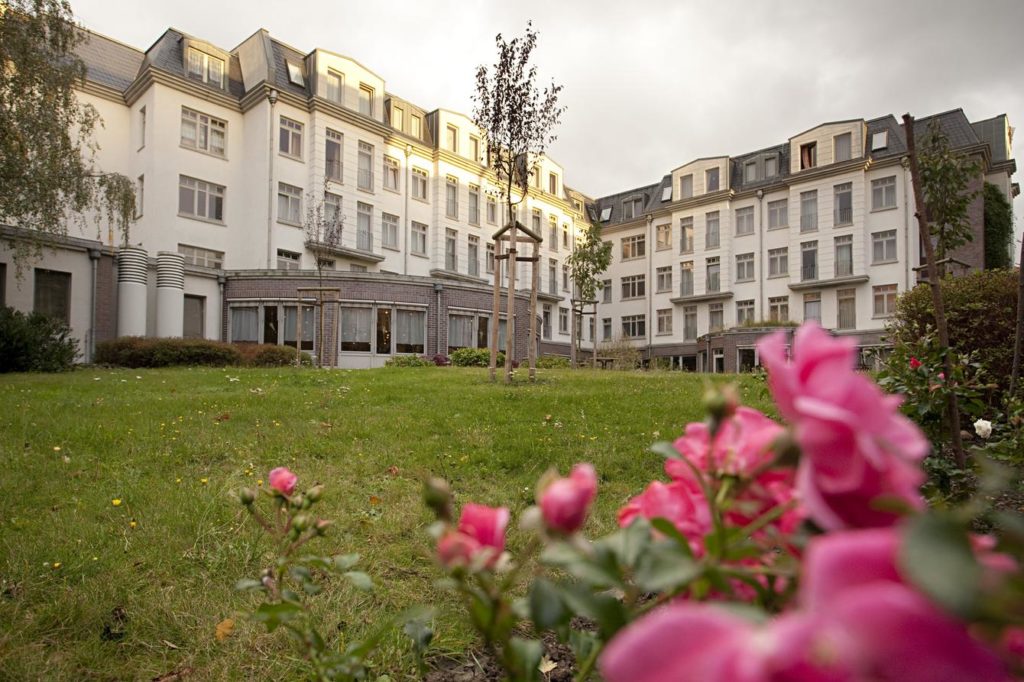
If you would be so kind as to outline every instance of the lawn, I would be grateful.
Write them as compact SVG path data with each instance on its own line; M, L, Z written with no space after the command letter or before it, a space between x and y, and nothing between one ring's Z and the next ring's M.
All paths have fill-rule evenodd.
M611 530L617 508L660 472L660 457L646 451L652 441L675 438L686 423L700 418L705 376L660 372L645 373L542 371L537 384L491 385L479 369L425 368L359 371L174 369L170 370L80 370L68 375L21 375L0 377L0 548L0 669L6 679L151 679L177 672L189 679L294 678L304 667L284 633L269 634L243 617L257 597L233 592L236 580L257 575L269 547L231 494L264 478L271 467L285 464L300 476L300 487L318 480L328 487L318 511L336 523L316 550L323 554L357 552L378 586L369 595L337 582L316 598L326 631L347 642L383 618L420 601L438 606L432 655L458 654L474 646L472 633L456 619L451 597L434 586L440 576L426 529L432 519L420 502L421 478L431 473L448 477L459 500L510 505L514 519L532 501L534 481L552 465L564 473L575 461L592 461L602 479L590 533ZM413 679L414 664L403 636L395 631L374 660L393 679ZM744 402L766 410L769 400L761 383L739 377ZM229 616L238 622L234 634L221 642L214 637L216 625ZM523 540L515 530L509 538L512 552Z

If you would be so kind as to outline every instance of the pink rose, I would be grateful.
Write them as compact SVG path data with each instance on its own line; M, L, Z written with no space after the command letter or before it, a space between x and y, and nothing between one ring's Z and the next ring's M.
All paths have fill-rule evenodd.
M541 492L540 505L544 520L548 528L571 535L583 526L591 503L596 495L597 479L593 465L582 463L574 466L569 477L556 479Z
M692 551L697 555L702 555L704 551L703 540L712 527L711 517L707 502L698 483L692 478L677 480L667 484L659 481L654 481L639 495L631 499L618 513L618 522L621 527L628 527L636 517L642 517L647 519L664 518L673 524L689 541Z
M769 371L769 384L781 414L794 425L795 437L803 452L797 478L798 490L810 516L824 529L892 525L901 515L878 505L884 498L894 499L911 508L920 509L925 505L918 488L925 478L918 464L928 450L928 443L917 427L897 411L901 398L884 394L873 382L853 370L856 348L852 339L832 337L814 323L805 323L795 333L792 363L786 360L784 332L763 338L759 344L760 355Z
M440 538L437 545L437 552L439 560L444 567L451 568L458 566L468 566L481 550L481 545L473 538L463 533L456 531L449 531Z
M505 531L510 517L509 510L503 507L495 508L469 502L463 508L456 530L447 532L438 542L437 550L439 559L444 566L449 567L469 564L476 561L489 568L496 564L504 550L505 542Z
M674 446L681 456L687 459L701 471L737 475L749 475L759 467L772 459L771 445L783 432L784 428L760 412L748 407L739 407L731 417L723 421L712 446L710 442L710 431L705 423L691 423L687 425L683 436L675 441ZM668 459L665 465L666 474L678 479L692 476L692 470L683 461Z
M278 467L271 470L268 475L268 481L270 488L286 496L290 496L294 491L298 478L298 476L285 467Z

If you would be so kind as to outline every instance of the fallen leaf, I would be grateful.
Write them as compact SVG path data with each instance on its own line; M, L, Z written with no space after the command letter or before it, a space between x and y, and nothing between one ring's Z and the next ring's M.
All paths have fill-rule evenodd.
M399 473L399 469L396 465L392 465L388 467L387 472L392 476L397 476Z
M547 674L558 667L558 664L550 659L545 655L538 666L538 670L543 674Z
M217 417L215 419L216 422L222 422L226 421L230 419L230 413L225 412Z
M218 641L223 641L233 634L234 626L234 621L230 618L226 618L216 625L215 636Z
M381 500L378 496L374 495L369 496L369 501L372 506L376 506L380 504Z

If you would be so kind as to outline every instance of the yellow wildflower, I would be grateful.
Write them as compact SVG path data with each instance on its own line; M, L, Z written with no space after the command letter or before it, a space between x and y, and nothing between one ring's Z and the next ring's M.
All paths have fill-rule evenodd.
M122 505L122 500L119 498L113 498L111 502L114 507L118 507Z

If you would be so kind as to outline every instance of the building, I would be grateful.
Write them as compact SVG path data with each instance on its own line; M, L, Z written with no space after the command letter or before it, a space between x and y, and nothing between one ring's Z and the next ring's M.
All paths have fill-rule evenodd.
M94 215L69 226L69 238L53 241L26 277L16 277L7 245L0 245L0 294L5 304L59 316L69 321L88 361L97 342L122 335L173 336L300 345L333 366L373 367L400 353L435 354L469 346L487 347L495 263L491 236L506 220L479 134L467 116L443 109L428 110L387 91L383 78L350 57L319 49L302 53L260 30L229 51L170 28L145 52L93 33L79 50L89 72L80 98L95 107L106 124L96 132L99 167L137 179L138 216L126 244ZM668 358L674 367L726 372L757 363L752 340L769 324L813 318L868 347L876 345L895 296L915 283L920 255L901 126L891 116L823 124L776 146L734 157L701 158L681 166L649 186L596 200L566 185L564 169L548 157L540 159L517 218L545 238L540 248L540 352L569 354L572 284L566 260L580 235L598 223L615 250L595 319L580 326L584 349L619 338L641 347L645 359ZM1004 115L971 124L960 109L935 116L957 146L982 159L985 179L1014 195L1011 129ZM341 241L325 252L303 229L311 209L344 216ZM499 334L514 333L516 356L525 357L529 342L527 295L523 292L509 318L504 311ZM956 256L969 267L982 267L983 243L977 239ZM328 300L320 313L310 304L320 284L319 263ZM14 224L2 229L9 240L25 236ZM980 231L980 198L971 211ZM525 263L516 280L529 282Z

